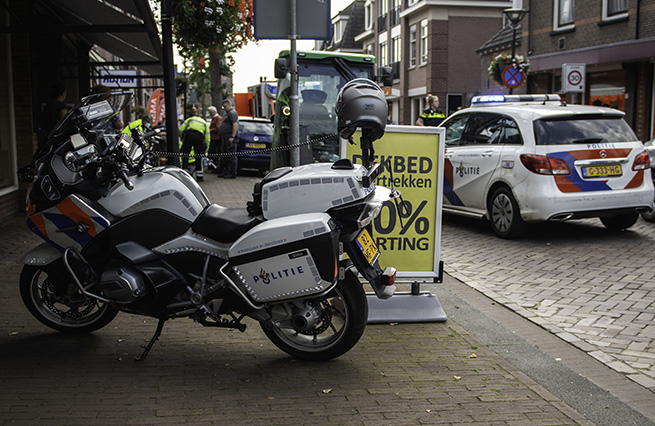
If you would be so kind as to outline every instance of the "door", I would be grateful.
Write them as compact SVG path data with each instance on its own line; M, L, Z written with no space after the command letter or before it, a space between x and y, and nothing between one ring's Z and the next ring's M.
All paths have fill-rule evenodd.
M449 159L452 165L452 190L456 198L463 207L486 210L485 191L490 181L497 172L503 147L501 138L503 131L503 117L499 114L479 112L470 114L458 144L452 147L452 151ZM447 150L451 149L447 145Z

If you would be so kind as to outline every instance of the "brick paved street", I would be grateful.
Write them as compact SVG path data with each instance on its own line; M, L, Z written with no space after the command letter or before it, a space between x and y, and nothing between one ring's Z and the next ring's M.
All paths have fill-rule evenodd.
M655 224L639 220L635 226L626 232L610 232L595 219L562 223L551 223L534 226L528 237L517 241L507 241L496 238L484 222L448 216L444 221L442 244L442 258L447 266L446 271L495 300L545 328L643 386L655 391L655 281L655 265L652 254L655 243Z
M70 336L52 331L33 319L21 303L17 285L20 255L40 241L25 229L21 218L0 228L0 426L10 425L195 424L293 425L308 424L369 425L462 424L519 425L602 424L653 424L654 414L647 418L626 404L630 398L613 395L536 349L537 345L531 339L542 339L528 322L502 308L485 314L491 304L473 290L465 296L464 285L450 278L439 289L445 311L452 315L446 323L369 325L360 343L343 357L323 364L292 360L272 345L252 320L246 333L202 327L184 319L169 321L148 359L142 363L132 361L155 329L156 320L121 313L109 326L88 336ZM444 257L458 255L462 260L486 240L484 227L453 222L444 226ZM224 181L210 175L202 185L210 199L226 206L242 206L258 177L241 176L235 181ZM560 397L517 367L524 361L546 362L533 367L570 387L571 397ZM585 366L598 370L582 353L557 339L548 345L556 348ZM469 234L466 249L456 250L447 239L452 227ZM496 324L509 314L513 332ZM505 331L496 338L484 328L495 325ZM532 336L526 343L513 333ZM504 278L507 283L521 282L519 274L515 280ZM454 262L458 274L464 268Z

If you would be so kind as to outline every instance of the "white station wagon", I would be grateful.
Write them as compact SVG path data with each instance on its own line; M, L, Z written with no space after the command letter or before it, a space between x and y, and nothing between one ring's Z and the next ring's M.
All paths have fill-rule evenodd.
M623 118L624 113L610 108L564 104L557 95L507 95L503 96L481 96L473 99L471 107L458 111L440 125L446 129L443 207L446 212L489 219L495 233L502 238L516 238L525 234L530 222L597 217L609 229L627 229L637 221L639 212L649 210L653 204L654 194L649 155Z

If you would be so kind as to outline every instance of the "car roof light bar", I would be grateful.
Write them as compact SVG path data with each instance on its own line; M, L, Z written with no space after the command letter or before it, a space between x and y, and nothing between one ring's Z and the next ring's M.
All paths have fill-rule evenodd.
M555 101L560 102L561 100L560 96L556 94L534 94L532 95L488 95L476 96L472 98L471 103L473 105L480 104L499 103L522 102L540 102Z

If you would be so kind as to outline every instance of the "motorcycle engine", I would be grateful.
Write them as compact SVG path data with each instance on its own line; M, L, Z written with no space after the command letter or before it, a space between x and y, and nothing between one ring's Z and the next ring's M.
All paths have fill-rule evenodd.
M102 274L98 287L104 297L113 301L127 303L136 301L146 295L147 291L147 286L142 274L136 268L126 265L123 266L107 268Z

